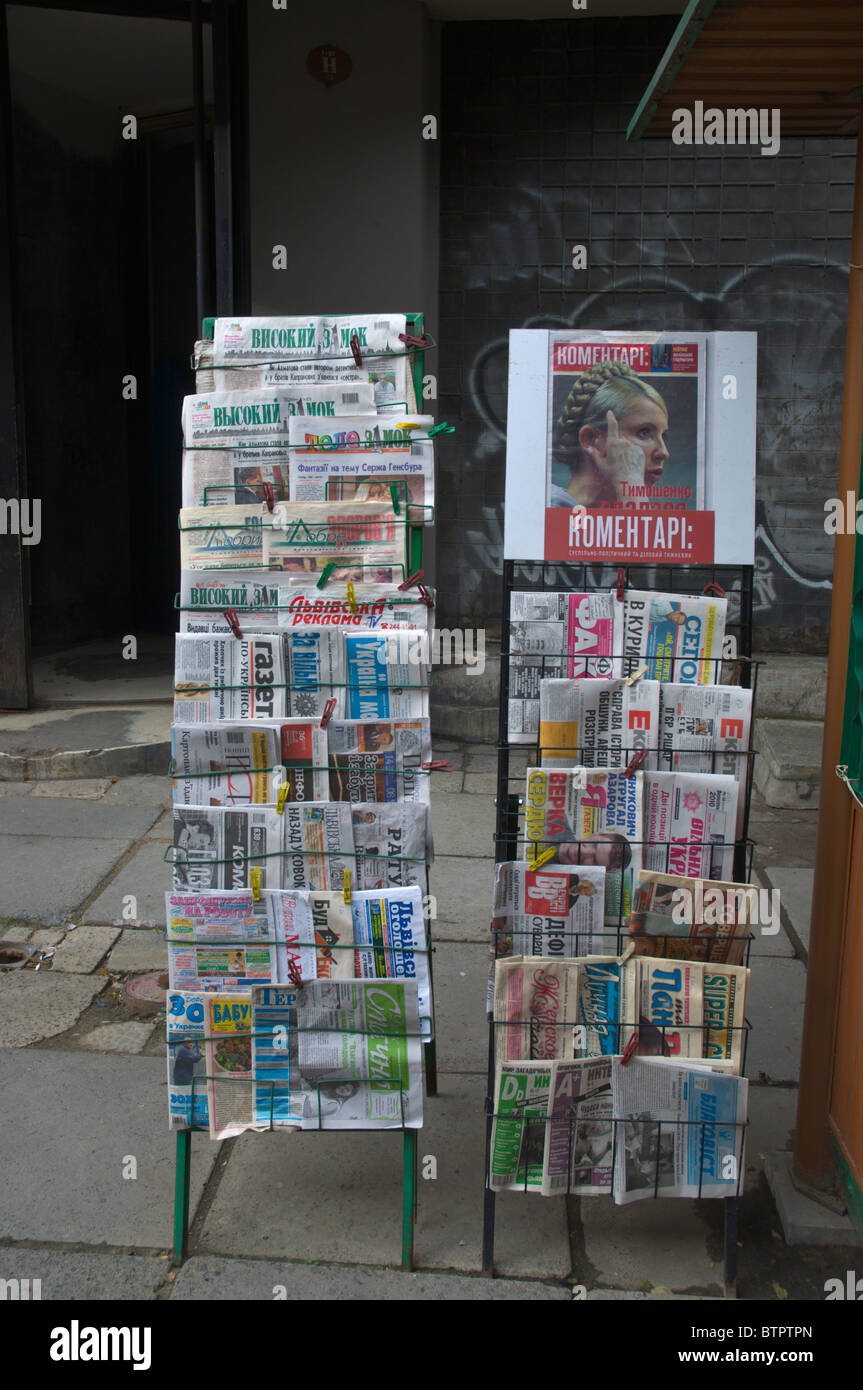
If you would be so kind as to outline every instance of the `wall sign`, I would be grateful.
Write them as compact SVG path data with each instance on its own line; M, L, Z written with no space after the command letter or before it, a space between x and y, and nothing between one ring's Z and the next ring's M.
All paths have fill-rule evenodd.
M306 69L309 74L329 87L347 79L352 71L352 60L346 52L331 44L323 44L309 51L306 60Z

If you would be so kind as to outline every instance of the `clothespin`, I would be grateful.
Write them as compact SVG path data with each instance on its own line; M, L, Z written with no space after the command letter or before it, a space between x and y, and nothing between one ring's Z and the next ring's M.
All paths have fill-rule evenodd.
M238 614L234 608L230 607L223 611L223 615L228 623L235 637L239 639L243 639L243 634L240 625Z
M628 777L632 776L644 762L646 759L648 750L645 747L636 752L626 769L624 775Z
M647 672L649 668L647 664L643 664L624 679L624 684L628 686L632 686Z
M250 884L252 892L253 900L258 903L261 899L261 868L256 866L251 869L250 876Z
M280 787L277 796L276 809L279 815L283 814L290 788L290 779L287 779Z
M626 583L626 572L624 567L618 568L616 586L616 597L618 602L623 602Z
M360 347L359 339L356 333L351 336L349 344L356 366L362 368L363 362Z
M402 430L412 430L419 429L420 425L414 421L403 421L396 424L395 428Z
M304 982L298 966L294 960L289 959L287 966L288 974L290 982L299 990L304 989Z
M625 1066L631 1061L637 1050L639 1042L639 1034L637 1030L629 1040L621 1057L621 1065Z
M350 870L344 870L343 887L343 896L346 904L350 904L351 900L351 879Z
M420 569L410 575L400 584L397 587L399 591L405 591L424 577L424 571Z
M431 609L435 606L429 589L423 582L418 585L420 601Z
M275 509L275 500L273 487L270 481L262 481L262 492L269 512L273 513Z
M553 847L546 850L541 854L537 854L538 846L538 842L534 841L533 850L534 855L531 866L535 871L553 859L556 851Z
M408 347L423 348L432 347L431 341L426 337L407 333L401 334L397 337Z
M719 583L715 581L710 581L704 588L702 592L704 596L716 596L721 598L725 596L725 591Z
M439 759L426 762L420 765L424 771L452 771L451 763L444 759Z
M394 483L390 485L390 492L394 511L396 515L400 515L400 503L398 489L398 485Z
M451 433L455 432L455 427L444 421L434 426L427 431L427 438L433 438L438 435L446 433Z
M355 615L358 611L354 584L353 581L347 581L346 588L346 593L348 605L351 613Z
M331 698L326 701L321 717L320 728L325 729L335 711L337 701L335 698Z
M324 567L318 580L316 586L319 589L323 589L336 566L335 562L328 562Z

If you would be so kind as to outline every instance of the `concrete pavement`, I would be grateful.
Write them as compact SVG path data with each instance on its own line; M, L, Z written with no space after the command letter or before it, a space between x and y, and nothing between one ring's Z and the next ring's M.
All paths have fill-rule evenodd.
M163 1023L129 1003L122 986L136 972L158 969L164 960L162 896L170 878L163 854L171 838L164 777L0 784L0 933L9 940L56 947L51 966L0 973L0 1059L5 1121L0 1130L0 1278L41 1278L43 1298L271 1299L278 1285L288 1298L454 1300L570 1299L573 1284L593 1298L716 1298L722 1294L720 1204L660 1201L616 1209L610 1199L569 1200L506 1194L497 1200L496 1280L480 1277L486 1038L485 999L494 824L494 750L435 742L454 770L433 775L433 809L437 856L429 884L437 902L435 971L438 1023L439 1096L427 1100L419 1156L435 1159L436 1176L419 1183L415 1276L399 1271L401 1144L396 1135L247 1135L219 1146L194 1135L190 1259L177 1275L170 1268L174 1144L165 1121ZM765 885L782 889L782 931L753 944L749 1075L752 1080L746 1187L740 1227L741 1298L822 1298L824 1281L853 1267L854 1252L844 1248L788 1249L762 1173L766 1152L789 1146L794 1123L808 920L807 875L815 812L772 812L755 801L752 828Z

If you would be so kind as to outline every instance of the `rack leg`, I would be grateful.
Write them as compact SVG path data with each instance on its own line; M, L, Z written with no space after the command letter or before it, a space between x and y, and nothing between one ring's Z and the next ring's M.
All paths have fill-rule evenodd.
M423 1045L423 1054L425 1063L426 1097L434 1097L438 1095L437 1083L436 1043L434 1039Z
M176 1139L175 1164L174 1221L173 1261L177 1265L181 1265L185 1258L189 1219L191 1163L191 1129L177 1131Z
M724 1293L726 1298L737 1298L737 1246L738 1224L738 1197L723 1198L724 1212L724 1272L725 1286Z
M403 1225L402 1248L402 1268L406 1271L411 1271L413 1267L414 1229L416 1210L417 1168L417 1130L406 1128L403 1132Z
M490 1278L494 1276L495 1206L496 1192L486 1187L484 1195L482 1260L482 1276Z

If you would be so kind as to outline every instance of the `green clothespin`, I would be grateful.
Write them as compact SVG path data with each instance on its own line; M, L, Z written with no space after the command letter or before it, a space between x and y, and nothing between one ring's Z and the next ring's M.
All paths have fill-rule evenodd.
M336 567L335 562L328 562L325 566L317 582L316 588L322 589L326 584L330 576Z
M451 433L455 432L455 427L445 422L441 422L428 430L427 437L432 438L440 434L447 433Z
M390 490L392 501L394 511L396 515L400 515L400 505L397 484L394 483L390 485Z

